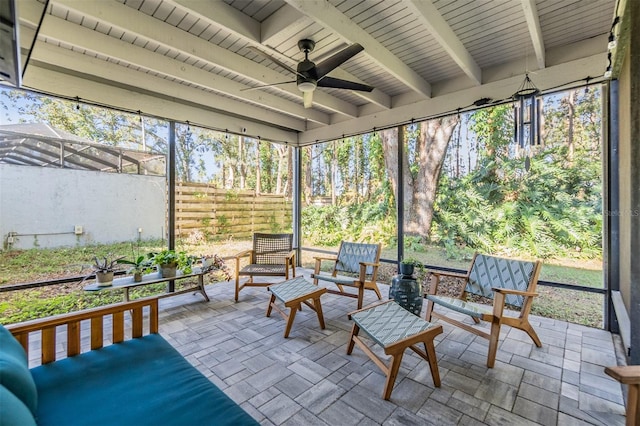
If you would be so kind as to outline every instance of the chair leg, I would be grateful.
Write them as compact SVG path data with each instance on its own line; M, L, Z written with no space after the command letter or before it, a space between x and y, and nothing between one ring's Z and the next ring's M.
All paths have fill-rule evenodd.
M542 347L542 344L536 332L533 328L528 321L521 323L520 329L526 332L533 341L538 348Z
M319 296L315 298L314 297L313 302L318 319L321 329L325 329L325 325L323 313L321 304Z
M393 389L398 372L400 367L404 352L404 347L403 350L396 354L391 355L391 359L384 390L383 395L383 400L389 400Z
M299 304L290 307L290 311L288 316L284 334L284 338L288 338L295 318L297 311L300 310L300 304L298 303Z
M501 325L498 321L494 321L491 325L491 330L489 342L489 347L487 361L487 367L493 368L495 364L495 360L497 352L498 345Z
M626 413L626 426L636 425L640 424L640 384L630 384L628 388L628 397Z
M357 307L357 309L361 309L363 304L364 292L364 288L365 287L361 286L359 287L358 288Z
M272 311L273 303L274 303L276 298L274 294L271 294L270 300L268 305L266 313L266 317L270 317L270 315Z
M239 293L240 289L239 282L240 279L239 276L236 276L235 283L235 302L237 302L239 298Z
M440 387L441 383L437 362L437 354L436 356L433 340L428 341L430 342L424 342L425 352L427 355L429 365L433 381L435 387Z
M431 322L432 318L432 315L434 304L432 301L428 300L427 302L427 306L425 314L425 319L427 322Z
M352 353L355 343L353 337L358 335L360 329L358 325L354 323L352 329L347 348L347 355L349 355Z

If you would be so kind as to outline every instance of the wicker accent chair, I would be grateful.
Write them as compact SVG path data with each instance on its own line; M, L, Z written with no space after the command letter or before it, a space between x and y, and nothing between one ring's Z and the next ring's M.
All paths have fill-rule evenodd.
M295 278L295 253L292 249L293 234L277 234L255 233L253 236L253 249L244 251L235 255L235 301L238 301L240 290L245 287L267 287L274 282L254 282L254 277L283 277L287 281L290 277L290 269L291 271L291 276ZM239 278L248 276L249 280L241 284ZM241 268L241 261L248 259L248 264Z
M320 280L337 285L338 290L328 288L326 292L358 299L357 309L362 308L364 293L364 289L374 291L380 301L382 297L376 282L381 251L381 244L371 244L347 242L342 241L340 245L337 256L321 256L315 257L315 269L311 277L316 286ZM324 261L332 262L333 266L330 273L320 271ZM344 286L357 288L357 294L344 291Z
M525 261L501 258L475 253L468 274L459 274L444 272L432 272L435 278L429 289L426 317L429 322L435 317L489 340L487 363L488 368L494 367L499 340L501 326L506 325L522 330L528 334L538 348L542 343L528 319L534 298L541 265L539 261ZM436 295L439 282L442 276L461 279L464 283L457 298ZM490 324L490 333L454 318L456 312L469 315L475 324L485 321ZM493 299L493 307L466 302L468 294ZM519 308L520 312L517 317L505 315L505 305ZM434 311L435 304L447 308L442 313Z

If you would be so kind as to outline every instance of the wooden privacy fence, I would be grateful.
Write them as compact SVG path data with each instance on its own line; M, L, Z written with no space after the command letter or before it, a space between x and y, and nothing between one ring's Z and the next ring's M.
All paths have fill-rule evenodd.
M176 233L179 238L187 238L195 233L200 232L206 237L245 239L251 238L254 232L270 232L275 233L291 231L292 223L292 202L282 195L257 194L252 190L231 190L215 188L206 184L192 183L176 183Z

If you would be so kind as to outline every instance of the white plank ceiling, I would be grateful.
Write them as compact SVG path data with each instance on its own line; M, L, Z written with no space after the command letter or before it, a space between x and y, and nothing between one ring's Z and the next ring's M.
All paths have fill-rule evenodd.
M607 63L607 40L615 8L615 0L147 0L50 0L24 80L25 87L61 95L236 132L245 127L249 135L296 144L306 144L362 132L469 106L478 98L505 99L516 91L527 71L536 85L543 90L585 78L601 78ZM296 76L257 52L257 48L293 68L305 57L296 44L305 37L317 43L309 58L317 63L353 43L360 43L365 49L331 72L330 76L374 86L371 93L339 89L315 88L312 108L305 108L296 83L283 84ZM22 31L34 32L38 21L36 0L18 0Z

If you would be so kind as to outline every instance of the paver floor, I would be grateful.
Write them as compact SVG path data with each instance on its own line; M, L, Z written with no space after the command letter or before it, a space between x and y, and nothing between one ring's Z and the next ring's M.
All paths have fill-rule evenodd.
M355 309L356 300L331 294L322 295L326 330L319 329L316 313L305 308L297 314L289 339L282 338L285 322L279 315L265 316L270 295L265 288L244 288L237 303L233 302L233 283L209 284L206 288L211 301L204 302L201 295L184 295L162 299L160 303L160 333L184 355L189 361L263 425L482 425L624 425L624 405L621 385L603 373L604 367L616 364L615 340L610 332L540 317L529 317L544 345L537 349L524 332L506 327L502 334L495 369L486 368L487 341L444 323L444 332L435 339L442 385L439 389L434 387L427 363L411 351L406 352L390 402L381 398L385 377L357 347L351 355L345 355L351 324L346 314ZM366 292L364 305L377 301L374 292ZM388 295L388 287L381 286L382 295Z

